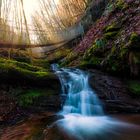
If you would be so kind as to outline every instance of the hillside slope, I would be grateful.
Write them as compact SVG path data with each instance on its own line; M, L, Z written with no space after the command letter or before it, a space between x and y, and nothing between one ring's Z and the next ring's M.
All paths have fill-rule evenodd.
M62 66L75 66L95 68L99 68L103 70L108 72L117 74L133 76L133 77L140 76L140 1L138 0L116 0L116 2L114 2L110 1L100 19L98 19L86 34L82 41L81 41L79 45L74 48L61 63Z

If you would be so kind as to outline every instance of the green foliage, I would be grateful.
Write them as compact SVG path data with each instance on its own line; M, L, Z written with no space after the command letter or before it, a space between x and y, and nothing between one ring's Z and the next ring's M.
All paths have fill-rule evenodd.
M140 97L140 82L138 81L129 81L128 83L128 87L131 92L135 95L139 95Z

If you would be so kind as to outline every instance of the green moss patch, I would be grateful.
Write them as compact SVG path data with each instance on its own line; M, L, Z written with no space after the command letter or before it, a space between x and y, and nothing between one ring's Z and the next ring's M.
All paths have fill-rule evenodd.
M33 65L39 67L41 67L45 69L50 69L50 65L47 59L33 59L32 62Z
M116 4L116 8L119 10L121 10L125 8L126 6L126 4L124 0L118 0Z
M0 74L1 80L0 82L4 82L8 84L10 83L15 84L20 84L22 83L28 85L26 84L36 85L40 85L44 84L44 85L48 83L49 79L55 79L55 75L52 73L43 68L31 65L26 63L14 61L15 60L0 59Z
M56 97L54 96L58 96L59 92L60 91L56 91L56 90L49 87L45 88L34 88L22 89L22 91L15 96L18 103L21 107L34 107L38 108L36 107L41 107L42 102L44 102L45 100L46 106L48 102L47 100L54 98Z
M33 101L39 97L43 95L43 91L39 90L27 90L29 91L25 91L27 92L21 95L20 96L18 99L19 105L25 107L26 107L33 104Z
M110 39L114 39L118 33L117 31L112 31L114 32L108 32L104 34L105 39L109 40Z
M128 87L132 94L133 93L135 95L140 96L140 81L129 81L128 83Z
M119 24L114 23L104 28L104 31L105 33L110 32L118 31L121 27Z
M0 58L0 64L3 64L15 67L17 67L31 71L32 71L36 72L34 71L46 70L40 67L34 66L30 64L26 63L13 60L6 59Z
M140 51L140 44L139 46L140 40L140 35L136 34L138 33L133 32L130 37L129 44L128 46L130 46L128 47L134 50L137 49L138 50L139 49Z

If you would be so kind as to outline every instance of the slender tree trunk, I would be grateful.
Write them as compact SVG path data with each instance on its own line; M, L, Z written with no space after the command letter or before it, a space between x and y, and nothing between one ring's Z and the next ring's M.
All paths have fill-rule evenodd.
M2 0L0 0L0 23L1 21L2 15L1 17L2 11Z
M30 38L30 34L29 33L27 21L25 13L24 8L23 0L21 0L21 5L24 19L26 30L28 38L29 44L30 46L31 43ZM30 61L32 63L33 63L32 60L32 49L31 48L27 48L29 49Z

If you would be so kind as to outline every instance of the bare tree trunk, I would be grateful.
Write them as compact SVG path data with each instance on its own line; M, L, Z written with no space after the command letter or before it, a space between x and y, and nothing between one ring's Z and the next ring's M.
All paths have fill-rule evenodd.
M24 8L23 0L21 0L21 5L24 18L24 19L26 30L28 36L29 46L31 43L30 38L30 34L29 33L27 21L25 13ZM29 48L30 62L33 63L32 60L32 50L33 49Z
M24 19L26 30L28 37L29 44L31 44L30 38L30 34L29 33L27 21L24 9L23 0L21 0L22 10L24 18Z
M1 21L2 15L1 17L2 11L2 0L0 0L0 23Z

